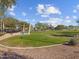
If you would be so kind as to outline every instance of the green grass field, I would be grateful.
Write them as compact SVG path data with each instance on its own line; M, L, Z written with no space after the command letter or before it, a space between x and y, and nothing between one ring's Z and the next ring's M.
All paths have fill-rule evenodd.
M69 41L70 37L64 36L52 36L55 34L56 35L60 34L61 35L62 34L63 35L67 34L65 35L70 35L79 33L78 31L48 31L46 32L32 32L31 35L24 35L12 37L1 41L0 40L0 44L3 44L9 46L15 46L22 47L26 47L30 46L31 48L31 46L35 47L39 46L43 46L57 44L62 44L67 41Z

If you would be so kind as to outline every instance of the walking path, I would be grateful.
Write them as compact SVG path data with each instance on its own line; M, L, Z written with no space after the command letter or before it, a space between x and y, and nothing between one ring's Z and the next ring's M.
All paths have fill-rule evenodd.
M11 37L18 35L29 35L29 33L23 33L20 32L16 33L9 33L5 34L2 36L0 36L0 40L1 40Z
M63 44L58 44L46 46L36 47L13 47L7 46L0 44L0 48L1 47L9 49L15 49L19 50L17 49L22 50L31 49L35 49L46 48L50 47L59 46Z
M14 33L10 34L10 33L5 34L2 36L0 36L0 40L6 39L7 38L12 37L16 35L21 35L21 33L19 31L18 33Z

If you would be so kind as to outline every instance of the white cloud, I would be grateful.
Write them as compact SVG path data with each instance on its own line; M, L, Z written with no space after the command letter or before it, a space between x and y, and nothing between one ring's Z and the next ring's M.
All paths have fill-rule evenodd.
M58 8L57 8L53 6L50 5L38 4L37 8L37 12L42 15L43 15L47 16L45 15L55 14L59 14L60 16L61 12Z
M17 15L13 12L9 12L10 15L14 16Z
M21 15L26 16L26 13L24 12L21 13L23 14Z
M45 9L45 6L41 4L40 3L37 7L37 12L41 14L44 13Z
M70 19L70 16L67 16L64 18L69 19Z
M33 19L32 21L35 22L37 20Z
M14 10L16 6L12 6L11 8L8 8L8 11L14 11Z
M78 9L79 9L79 4L75 7Z
M79 12L79 4L77 4L73 10L73 13L75 13Z
M69 19L73 18L71 19L78 19L78 17L74 15L74 16L69 17L71 16L66 16L65 19L69 20Z
M44 23L53 24L51 25L56 26L62 24L63 20L60 18L50 18L49 20L45 21L41 21L39 22Z
M58 9L53 6L50 6L48 7L46 12L49 14L60 14L62 13L58 10L60 9Z
M75 10L74 8L73 13L77 13L79 10L79 5L78 3L75 7Z
M75 9L74 8L73 13L77 13L77 10Z
M8 13L13 16L17 15L14 13L14 11L16 6L13 5L11 8L8 8Z
M44 21L40 21L41 23L45 23L52 24L54 27L58 25L72 25L76 24L75 21L71 20L64 19L60 18L51 18L48 20Z
M71 16L74 18L72 19L77 19L79 17L75 16Z
M70 23L71 23L71 20L65 20L65 22Z
M40 16L42 17L49 17L49 15L44 15L46 14L42 15Z

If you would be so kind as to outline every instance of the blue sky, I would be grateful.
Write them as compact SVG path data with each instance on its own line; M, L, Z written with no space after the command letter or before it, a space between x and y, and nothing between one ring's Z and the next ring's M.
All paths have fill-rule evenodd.
M76 20L78 19L79 13L79 0L26 0L28 1L24 0L17 0L16 3L16 5L14 6L11 7L13 8L9 8L8 11L9 15L18 19L21 20L28 22L29 22L34 25L34 24L38 22L52 24L54 26L61 24L68 25L77 25Z

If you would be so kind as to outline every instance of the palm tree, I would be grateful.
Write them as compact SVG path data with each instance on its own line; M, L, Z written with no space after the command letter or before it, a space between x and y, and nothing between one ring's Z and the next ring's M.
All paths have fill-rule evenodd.
M15 1L16 0L0 0L0 12L2 12L2 17L4 15L7 10L7 9L13 7L11 6L16 4Z
M4 6L3 7L9 8L10 7L15 4L15 0L0 0L0 4Z
M9 9L7 8L11 8L13 4L14 6L16 1L17 0L0 0L0 17L3 18L4 18L5 14L5 12ZM2 20L1 21L2 25L1 23L2 28L2 32L3 30L4 24Z

